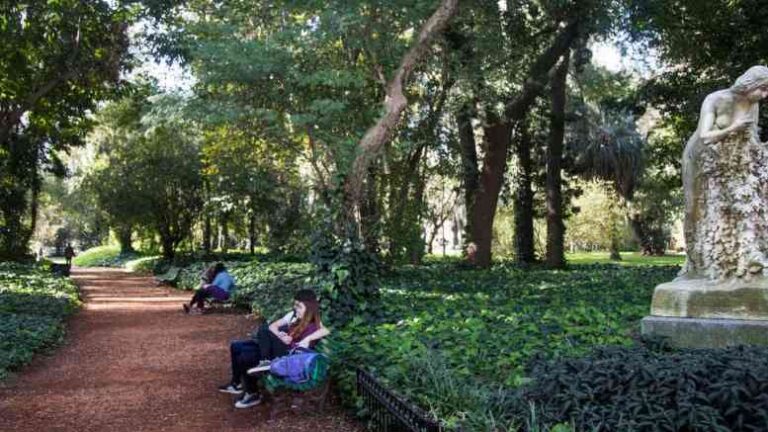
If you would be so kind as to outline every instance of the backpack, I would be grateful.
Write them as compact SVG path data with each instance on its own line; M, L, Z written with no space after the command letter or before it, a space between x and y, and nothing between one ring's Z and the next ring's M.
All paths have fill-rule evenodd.
M285 381L296 384L303 383L310 380L312 371L317 360L322 354L312 351L301 351L295 350L290 354L273 360L270 366L270 373L279 377L282 377Z

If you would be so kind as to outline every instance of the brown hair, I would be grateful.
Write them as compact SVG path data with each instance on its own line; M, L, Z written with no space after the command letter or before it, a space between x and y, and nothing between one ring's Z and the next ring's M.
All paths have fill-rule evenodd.
M319 305L318 301L315 299L307 299L303 300L297 300L304 304L305 308L305 312L301 319L292 325L289 331L289 336L294 339L300 337L305 330L313 323L319 328L321 325Z
M756 89L764 86L768 84L768 68L764 66L754 66L750 68L743 74L739 77L731 88L732 91L741 94L746 94Z

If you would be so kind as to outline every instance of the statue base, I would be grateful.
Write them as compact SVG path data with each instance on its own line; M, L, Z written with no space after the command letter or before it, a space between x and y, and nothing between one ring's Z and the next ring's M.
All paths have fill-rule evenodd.
M736 279L721 282L704 279L678 279L674 281L658 285L655 289L651 307L651 315L658 317L701 318L747 320L768 320L768 278L762 277L757 277L747 281Z
M666 337L673 346L682 347L714 348L745 344L768 345L768 278L756 277L750 280L713 281L705 279L693 279L681 278L655 287L651 308L651 315L644 318L641 323L642 335L653 335Z
M672 346L682 348L720 348L737 345L768 345L768 320L746 320L689 318L646 316L641 322L641 331L643 335L664 336Z

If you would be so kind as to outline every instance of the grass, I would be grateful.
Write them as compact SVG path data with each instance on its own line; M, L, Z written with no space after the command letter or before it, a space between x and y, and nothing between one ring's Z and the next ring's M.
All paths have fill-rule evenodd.
M621 252L622 261L612 261L609 257L609 252L579 252L566 254L566 259L569 264L616 264L628 266L638 266L678 265L682 265L685 259L685 254L669 254L662 256L645 256L638 252Z
M77 255L73 260L73 264L80 267L123 267L129 262L145 255L141 252L134 252L126 254L121 254L119 246L108 245L106 246L100 246L86 250Z

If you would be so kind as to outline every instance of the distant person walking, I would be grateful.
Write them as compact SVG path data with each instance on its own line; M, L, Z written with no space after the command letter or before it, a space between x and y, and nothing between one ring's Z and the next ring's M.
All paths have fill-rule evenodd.
M64 255L66 260L66 264L67 266L71 266L73 257L76 255L72 246L71 243L68 243L64 251Z

